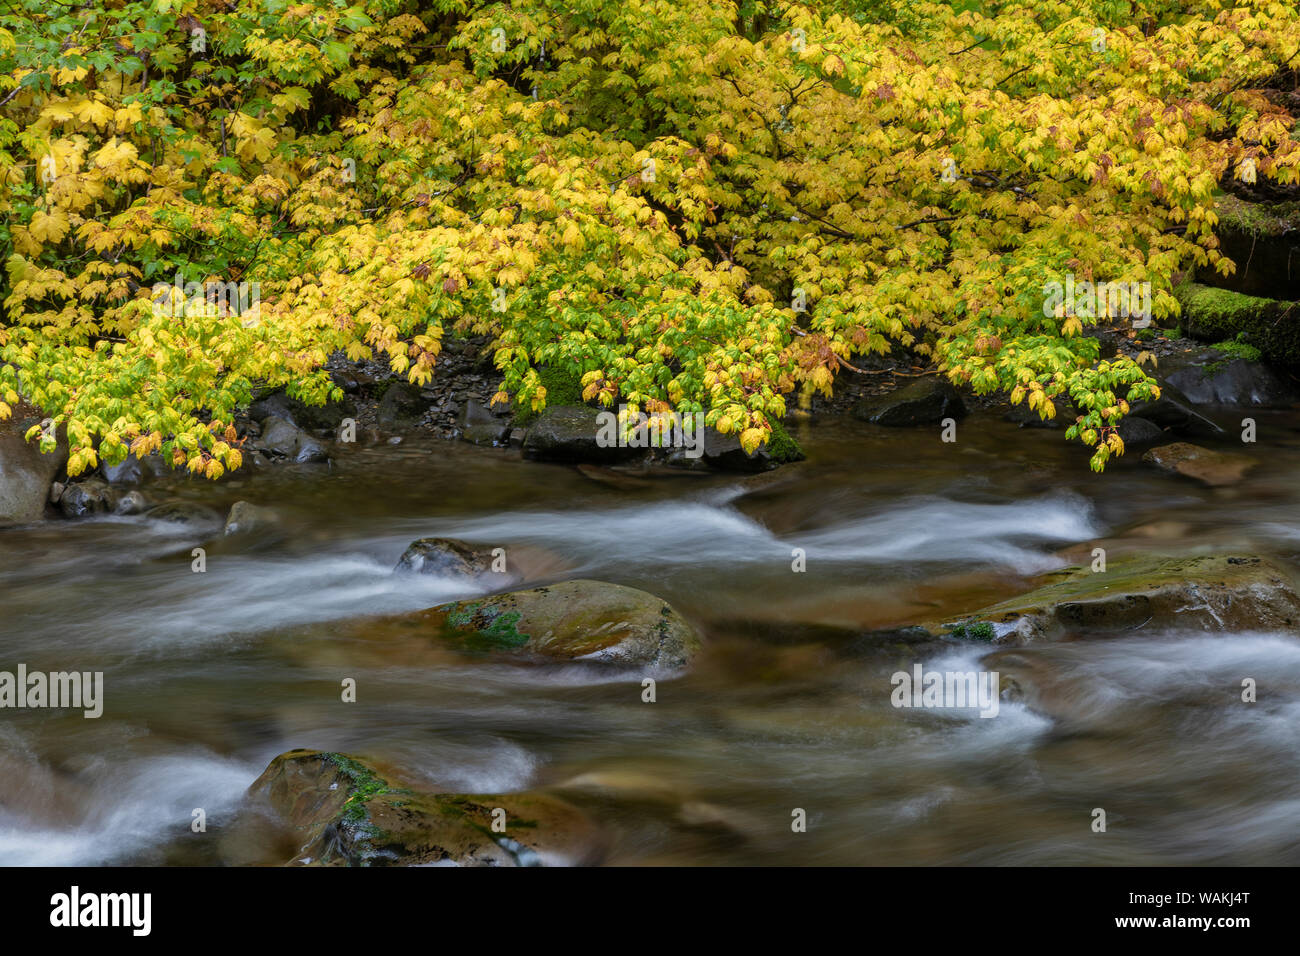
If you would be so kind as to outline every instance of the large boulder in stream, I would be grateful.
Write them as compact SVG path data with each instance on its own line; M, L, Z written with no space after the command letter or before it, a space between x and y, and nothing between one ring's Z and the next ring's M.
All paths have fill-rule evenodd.
M0 524L28 522L42 518L54 479L67 459L66 442L60 441L56 451L42 455L37 443L26 441L24 435L29 428L41 420L31 406L19 405L13 409L10 419L0 422Z
M667 602L645 591L595 580L571 580L542 587L453 602L391 620L399 629L416 629L470 651L515 655L542 661L581 661L672 669L684 667L701 647L699 634Z
M537 461L610 463L644 456L647 449L625 447L606 441L600 410L584 405L562 405L545 407L538 420L527 430L522 449L524 458Z
M945 380L934 376L926 376L884 396L864 397L854 408L852 413L855 417L877 425L899 427L937 425L947 418L962 418L967 412L958 390Z
M597 863L601 850L600 831L585 813L565 801L545 793L471 795L424 792L393 785L391 775L372 762L344 754L298 749L277 756L250 788L249 797L256 803L267 805L293 828L297 849L289 863L319 865L355 865L364 866L438 864L502 866Z
M1104 636L1137 631L1187 630L1212 632L1285 631L1300 632L1300 598L1293 575L1283 567L1255 555L1205 555L1188 557L1146 556L1112 562L1105 571L1069 567L1051 576L1056 579L1033 592L983 609L971 617L949 627L953 635L989 639L1002 643L1068 636Z

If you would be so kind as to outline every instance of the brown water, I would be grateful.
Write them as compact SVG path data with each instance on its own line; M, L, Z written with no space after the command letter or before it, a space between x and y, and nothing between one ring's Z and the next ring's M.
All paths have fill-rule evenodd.
M209 548L206 573L192 573L190 550L212 532L135 518L46 524L0 532L0 669L104 671L106 704L101 719L52 710L0 712L0 864L275 863L275 852L237 814L244 791L275 755L298 746L364 754L403 768L410 782L450 791L487 793L566 785L577 798L602 786L601 819L613 836L607 859L617 863L945 864L1300 863L1300 639L1290 635L1150 632L1128 638L1040 644L1014 652L955 642L914 646L866 632L960 614L1029 588L1036 573L1089 559L1090 552L1249 549L1295 565L1300 555L1300 417L1258 413L1260 468L1236 488L1211 490L1143 468L1133 454L1098 478L1061 435L973 417L947 446L929 431L887 430L843 420L802 427L810 461L765 475L624 479L518 460L516 453L446 443L342 449L333 467L283 468L214 485L178 480L149 487L223 508L240 497L279 509L292 533L278 549ZM708 646L689 676L660 680L655 704L641 702L641 673L573 666L547 670L397 645L346 622L467 596L463 584L390 575L406 543L432 534L498 547L540 577L592 577L639 586L665 597L704 631ZM991 720L970 711L894 709L889 675L918 663L937 670L1002 669L1053 687L1051 715L1005 701ZM1239 702L1242 677L1260 681L1259 703ZM340 702L342 678L357 680L358 703ZM206 810L208 833L189 832L193 808ZM1107 809L1108 833L1090 831L1094 807ZM793 809L807 811L807 833L791 832ZM807 571L791 571L793 548L806 551Z

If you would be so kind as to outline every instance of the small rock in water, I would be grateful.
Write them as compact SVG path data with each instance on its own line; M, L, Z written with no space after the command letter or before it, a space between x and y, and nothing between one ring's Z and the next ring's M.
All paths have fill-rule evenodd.
M464 542L451 538L430 537L417 540L410 545L401 556L395 568L395 572L428 574L443 577L475 579L492 571L494 556L488 551L477 550ZM503 574L503 584L507 583Z
M272 416L264 420L262 427L262 434L255 447L283 456L297 463L318 462L328 460L323 446L304 431L285 419Z
M1257 463L1254 459L1244 455L1214 451L1188 443L1181 442L1152 448L1145 453L1142 460L1165 471L1194 479L1213 488L1238 483Z
M141 514L148 509L149 505L143 494L134 490L127 493L119 500L114 512L119 515L134 515Z
M116 506L119 495L104 480L96 478L91 478L66 485L59 501L60 508L65 517L78 518L92 514L112 512Z

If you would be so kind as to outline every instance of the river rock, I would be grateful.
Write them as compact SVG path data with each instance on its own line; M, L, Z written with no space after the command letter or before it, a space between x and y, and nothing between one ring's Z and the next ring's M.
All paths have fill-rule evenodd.
M451 538L430 537L417 540L406 548L393 571L401 573L419 573L443 577L475 579L492 571L493 556L489 550L477 550L464 542Z
M253 802L268 805L292 827L298 847L289 864L374 866L432 864L482 866L523 866L553 864L583 864L599 862L601 833L588 816L568 802L542 792L484 796L422 792L393 785L392 775L371 761L343 754L297 749L277 756L248 791ZM496 820L504 821L504 833L492 828Z
M1090 567L1066 569L1051 576L1053 581L1028 594L989 607L947 629L979 637L986 629L997 643L1060 637L1066 635L1103 636L1122 632L1180 630L1224 632L1281 630L1300 631L1300 598L1291 572L1255 555L1206 555L1189 557L1144 556L1112 561L1106 571L1093 572Z
M185 525L191 525L200 529L215 528L222 525L223 520L221 515L209 507L186 501L174 501L161 503L145 512L144 517L153 520Z
M232 505L224 524L223 535L259 535L280 529L280 520L278 514L272 509L256 505L241 499Z
M421 630L469 650L516 654L544 661L571 660L672 669L684 667L701 648L699 634L670 605L652 594L630 587L593 580L574 580L537 588L449 603L395 619L402 627Z
M80 518L95 514L112 513L115 509L119 499L119 494L100 478L89 478L67 484L59 500L59 507L66 518Z
M1187 363L1168 372L1164 381L1176 387L1193 403L1256 407L1284 408L1295 404L1300 398L1300 393L1276 371L1263 362L1229 356L1219 349L1207 348L1184 357ZM1167 359L1164 364L1167 369L1171 364Z
M114 513L118 515L136 515L141 514L148 510L149 505L147 500L141 492L133 490L123 494L115 506Z
M322 431L335 430L344 418L356 416L356 408L351 399L345 397L340 401L331 400L319 405L310 405L291 397L283 390L278 390L250 404L247 415L254 421L261 422L270 417L280 418L301 428Z
M37 442L27 442L24 437L27 430L42 420L32 406L22 404L14 407L10 419L0 422L0 524L34 521L42 518L54 479L67 460L67 444L61 439L56 450L42 455Z
M328 457L322 445L303 430L286 420L272 415L262 422L262 433L254 447L288 459L296 463L319 462L326 461Z
M927 376L883 396L865 396L853 409L853 416L877 425L897 427L937 425L947 418L962 418L966 413L966 408L957 390L946 380L933 376Z
M584 404L546 407L538 419L528 430L523 443L523 456L529 460L577 463L582 462L607 463L644 456L646 449L620 447L612 443L603 446L598 442L601 426L600 411Z
M1127 450L1140 448L1164 441L1169 437L1165 431L1153 422L1147 419L1130 416L1125 416L1117 427L1117 431Z
M401 431L413 429L420 423L429 404L421 389L407 381L398 381L390 385L384 393L377 411L377 422L383 429Z
M1235 484L1242 479L1247 472L1257 464L1256 460L1244 455L1209 450L1193 444L1180 442L1150 449L1143 456L1142 460L1165 471L1191 478L1213 487Z
M1196 410L1190 400L1175 386L1167 382L1160 385L1161 397L1153 401L1139 401L1131 404L1129 417L1147 419L1162 429L1181 437L1197 437L1210 438L1222 436L1225 432L1219 425Z
M467 401L464 408L459 415L460 437L464 440L477 445L499 445L508 443L511 427L508 412L503 416L497 414L491 409L479 402L471 399Z

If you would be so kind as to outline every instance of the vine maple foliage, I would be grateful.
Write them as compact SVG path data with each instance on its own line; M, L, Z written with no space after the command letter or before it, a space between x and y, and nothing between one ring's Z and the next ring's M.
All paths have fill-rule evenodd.
M337 395L321 366L331 354L386 358L395 372L427 382L448 332L492 335L503 396L538 409L547 401L539 366L580 374L586 398L652 412L699 412L750 450L765 442L792 394L831 391L838 371L856 355L909 346L979 394L1002 390L1047 418L1070 404L1079 417L1067 434L1092 447L1095 470L1124 448L1114 428L1132 401L1157 395L1155 381L1132 359L1104 359L1088 327L1114 317L1043 308L1044 285L1069 272L1083 280L1151 284L1157 317L1176 313L1171 277L1188 267L1233 268L1217 251L1215 197L1226 178L1256 174L1288 185L1300 179L1293 121L1274 89L1300 58L1300 15L1293 4L1267 0L795 3L718 0L363 0L111 0L85 5L9 0L0 9L0 240L6 260L0 340L0 418L22 397L51 417L29 436L52 449L58 425L69 435L69 474L159 449L175 463L214 478L242 463L231 419L259 385L283 385L309 403ZM252 297L210 294L239 284Z

